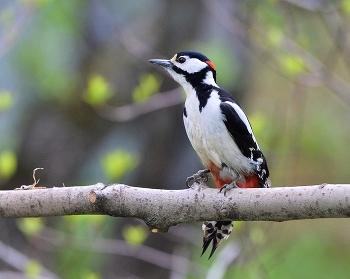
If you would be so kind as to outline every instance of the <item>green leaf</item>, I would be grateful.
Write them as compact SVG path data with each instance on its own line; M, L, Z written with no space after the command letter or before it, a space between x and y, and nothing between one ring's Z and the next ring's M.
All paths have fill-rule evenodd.
M12 177L15 172L17 168L17 158L14 152L10 150L5 150L1 152L0 153L0 180L6 180Z
M84 95L83 96L83 100L87 103L93 106L100 106L106 103L113 95L111 88L108 82L100 75L94 75L89 79L88 83L88 87Z
M147 100L153 94L158 92L160 88L161 82L160 78L153 74L148 73L141 76L139 86L135 88L132 94L133 98L135 102L143 102Z
M28 261L25 267L24 271L26 275L30 278L38 278L41 273L42 269L42 265L37 261L35 260L32 260Z
M67 222L69 225L78 227L80 226L84 226L85 228L85 224L89 224L89 226L94 227L101 227L104 223L107 218L107 216L105 215L66 215L68 216L64 216L64 218Z
M34 236L40 232L43 228L44 226L43 222L41 218L23 218L17 220L17 225L20 230L25 234L30 236Z
M115 150L110 152L102 156L101 160L101 164L106 175L110 180L115 180L120 178L128 172L134 168L135 168L138 163L138 158L137 158L126 151L121 149L117 149Z
M86 271L82 274L84 275L79 278L90 279L101 279L102 277L98 274L94 272L88 271Z
M257 1L258 5L256 9L255 10L255 16L260 22L268 27L274 27L283 30L285 25L285 18L284 16L278 8L277 1Z
M283 39L284 35L283 30L282 30L279 28L271 27L267 32L267 38L271 45L274 46L279 46L281 43Z
M293 76L300 74L306 70L305 64L303 58L297 55L285 54L287 55L281 55L279 61L280 59L280 63L281 67L288 75Z
M141 225L137 225L139 226L128 226L124 228L122 233L124 238L127 243L133 246L138 246L144 243L144 242L147 238L149 233L147 229L143 226Z
M341 4L341 8L346 14L350 14L350 0L343 0Z
M9 109L13 104L13 98L11 92L6 90L0 90L0 111Z

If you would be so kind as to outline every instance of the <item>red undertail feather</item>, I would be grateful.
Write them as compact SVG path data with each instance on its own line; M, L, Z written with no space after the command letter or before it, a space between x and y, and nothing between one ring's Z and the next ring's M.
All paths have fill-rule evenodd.
M238 181L237 184L240 188L258 188L259 186L259 179L257 175L256 174L252 174L254 175L245 176L245 180L241 182L242 181Z
M232 183L232 178L224 177L220 177L220 168L215 165L211 162L207 167L211 172L214 180L218 189L222 188L224 185ZM246 174L248 175L244 175L245 179L241 181L237 181L237 185L241 188L258 188L259 186L259 179L257 175L255 174Z

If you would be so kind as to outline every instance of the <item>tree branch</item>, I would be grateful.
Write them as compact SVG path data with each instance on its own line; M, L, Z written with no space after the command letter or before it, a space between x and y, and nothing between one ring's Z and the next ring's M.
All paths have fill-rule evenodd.
M350 217L350 185L326 184L311 186L247 189L233 189L228 192L226 197L216 189L207 188L204 184L195 184L192 188L183 190L163 190L133 187L120 184L106 185L99 183L95 185L79 187L65 187L35 190L0 191L0 217L5 218L34 217L68 215L95 214L105 214L117 217L132 217L142 219L153 232L166 232L170 227L180 223L209 220L276 221L323 218L345 218Z

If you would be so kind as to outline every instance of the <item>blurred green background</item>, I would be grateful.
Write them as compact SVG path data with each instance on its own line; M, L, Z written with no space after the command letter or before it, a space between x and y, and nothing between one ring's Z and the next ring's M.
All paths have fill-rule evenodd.
M142 187L176 189L185 188L185 179L202 167L186 136L182 121L184 95L176 83L147 60L154 58L170 58L179 51L192 49L205 53L216 65L219 85L233 94L241 104L248 115L260 145L268 160L273 186L312 185L322 183L349 183L350 95L350 0L290 0L281 1L197 0L191 1L151 0L139 1L85 0L2 0L0 4L0 183L1 191L31 184L33 168L42 167L36 175L40 180L39 186L67 186L117 182ZM200 255L202 236L201 223L183 224L171 228L167 234L150 234L142 221L104 216L65 216L52 218L4 219L0 221L0 278L173 278L348 278L350 270L350 221L345 219L292 221L283 223L263 222L236 222L234 233L218 250L210 261Z

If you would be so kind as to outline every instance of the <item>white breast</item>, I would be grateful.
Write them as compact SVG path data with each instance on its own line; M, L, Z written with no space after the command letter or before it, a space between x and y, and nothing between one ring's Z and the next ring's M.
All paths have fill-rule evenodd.
M185 128L190 142L205 166L208 166L210 162L214 163L217 167L221 168L222 164L224 163L236 173L250 172L254 169L249 159L243 155L229 133L223 121L223 116L220 109L220 100L217 91L213 91L206 105L200 113L199 108L199 101L195 92L188 94L185 104L187 115L184 119Z

